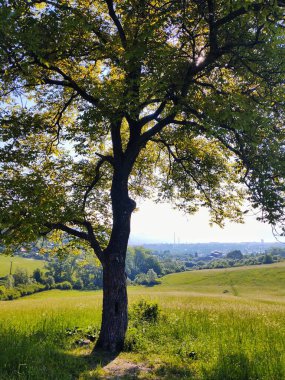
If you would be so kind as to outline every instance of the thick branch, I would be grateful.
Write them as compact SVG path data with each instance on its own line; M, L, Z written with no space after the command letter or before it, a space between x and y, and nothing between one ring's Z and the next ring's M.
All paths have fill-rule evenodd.
M109 14L117 28L121 41L123 47L124 47L125 50L127 46L127 42L125 33L119 19L118 18L116 14L114 9L114 5L112 0L106 0L107 6L108 6Z
M87 233L82 231L79 231L74 228L69 227L62 223L45 223L45 226L50 230L60 230L67 233L68 234L89 242L91 246L94 250L97 256L102 263L103 257L103 252L98 241L97 240L94 233L91 223L87 221L80 221L76 220L72 223L84 226L87 230Z
M114 159L115 162L120 164L122 159L123 153L122 145L121 128L121 120L118 121L111 124L111 135L113 147Z
M260 3L256 3L250 4L247 8L243 7L240 8L232 12L220 19L215 22L216 27L218 28L224 25L229 23L239 17L251 11L259 12L264 6L269 6L264 3L266 2L262 2ZM285 6L285 1L283 0L277 0L277 5L282 8L284 8Z
M217 50L218 46L216 29L215 20L215 12L214 1L212 0L207 0L208 5L209 19L208 21L209 25L209 34L210 46L213 50Z
M44 76L42 79L44 83L59 86L72 88L73 89L86 100L92 104L98 106L99 100L99 99L91 95L84 89L77 84L69 75L65 73L58 67L54 65L48 65L48 66L40 61L36 55L32 54L34 60L33 63L40 67L45 69L45 70L54 72L61 75L64 79L65 80L57 80Z
M76 229L69 227L62 223L45 223L45 226L51 230L60 230L69 234L73 236L77 237L86 241L90 242L90 239L88 234L84 232L76 230Z
M86 228L89 239L90 244L102 264L104 257L103 251L97 239L96 238L92 225L89 221L85 220L84 221L74 220L74 223L80 225L84 226Z
M162 129L173 121L175 117L176 113L171 113L171 114L157 122L158 123L147 131L142 134L139 140L140 147L146 144L152 137L159 133Z
M163 111L164 110L167 103L167 101L162 101L158 108L157 107L156 111L149 115L145 116L139 120L139 124L140 128L141 128L149 122L153 120L156 120L157 118Z
M256 3L250 4L247 8L243 7L240 8L228 14L215 22L216 27L218 28L226 24L227 24L241 16L249 12L249 11L253 11L257 12L261 10L264 6L264 2L262 3Z

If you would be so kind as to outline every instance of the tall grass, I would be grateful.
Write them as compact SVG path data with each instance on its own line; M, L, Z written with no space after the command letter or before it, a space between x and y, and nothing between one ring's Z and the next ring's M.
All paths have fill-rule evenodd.
M162 317L158 324L150 325L139 336L140 328L136 333L141 342L136 350L141 356L151 358L155 362L158 358L161 362L159 374L168 378L187 378L219 380L261 379L280 380L285 379L285 328L284 323L285 305L270 305L231 299L222 301L216 299L213 303L211 298L203 297L192 298L186 297L176 299L169 297L164 297L162 304Z
M120 358L130 361L144 363L151 371L129 378L152 379L239 380L285 380L285 304L282 292L271 277L263 281L262 294L258 295L258 286L251 285L248 295L238 278L231 278L238 291L238 296L231 293L223 293L225 283L220 282L223 271L217 272L216 283L208 272L206 280L204 271L200 271L200 289L197 284L198 276L193 290L193 280L184 276L193 276L193 272L180 275L185 279L170 276L164 279L162 285L151 288L133 287L129 289L130 308L142 298L151 300L158 303L161 315L156 323L140 322L131 319L127 340L129 352L120 353ZM101 315L101 292L85 292L52 290L14 301L0 302L0 379L7 380L21 379L38 380L93 379L106 378L101 369L106 360L103 356L89 357L93 346L80 347L76 342L79 335L67 334L70 330L78 331L74 327L86 329L90 326L95 330L99 328ZM210 286L215 290L209 293ZM271 292L276 286L276 293ZM241 277L246 275L240 271Z

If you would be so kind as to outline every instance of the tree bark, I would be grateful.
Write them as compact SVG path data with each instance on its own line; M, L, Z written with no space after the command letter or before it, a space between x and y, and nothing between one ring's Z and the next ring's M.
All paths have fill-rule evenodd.
M94 349L101 349L111 352L117 352L122 350L124 345L124 341L128 323L128 304L126 284L125 261L128 242L130 231L130 225L131 215L136 206L135 202L128 197L127 175L125 178L115 175L113 181L111 192L113 213L113 227L108 246L104 251L102 263L103 269L103 307L101 328L99 338Z
M123 349L124 341L128 323L128 304L126 284L125 265L125 261L121 255L116 255L112 254L110 258L107 259L103 267L103 307L101 328L99 338L96 344L95 349L99 348L111 352L121 351Z

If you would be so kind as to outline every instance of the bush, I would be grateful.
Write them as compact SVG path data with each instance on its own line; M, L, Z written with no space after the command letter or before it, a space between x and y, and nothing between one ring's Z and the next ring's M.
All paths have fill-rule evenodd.
M17 268L14 274L13 275L15 283L15 287L16 286L23 284L25 285L29 283L30 281L30 279L27 270L23 268Z
M79 279L73 284L73 288L77 290L79 290L83 289L84 285L83 281L80 279Z
M128 352L133 351L138 351L144 349L146 343L142 334L137 328L133 327L132 327L128 329L124 343L124 351Z
M54 288L55 286L55 281L53 276L50 275L46 277L44 281L45 285L46 283L46 288L49 289Z
M33 275L34 276L32 276L34 280L38 283L43 284L45 283L44 275L42 271L38 268L34 270Z
M35 283L32 284L24 285L23 284L18 286L14 288L9 289L3 286L0 286L0 300L11 300L19 298L24 296L31 295L31 294L45 290L45 286L41 284Z
M6 288L11 289L14 287L15 283L13 275L8 275L6 278Z
M6 289L7 290L5 286L1 285L0 288L0 300L4 298L6 293Z
M72 284L68 281L62 281L64 282L56 283L54 287L54 288L62 290L71 290L72 288Z
M262 260L263 264L269 264L273 263L273 259L271 254L268 254L264 255L264 256Z
M45 290L45 286L41 284L35 283L31 284L25 285L20 285L15 289L18 290L20 292L21 296L25 296L30 295L34 293L39 292Z
M3 300L11 300L16 299L21 297L21 293L16 289L7 289L4 297Z
M132 319L137 322L145 322L154 323L158 321L160 311L157 303L151 302L143 299L138 302L138 303L134 304L130 314L131 319Z

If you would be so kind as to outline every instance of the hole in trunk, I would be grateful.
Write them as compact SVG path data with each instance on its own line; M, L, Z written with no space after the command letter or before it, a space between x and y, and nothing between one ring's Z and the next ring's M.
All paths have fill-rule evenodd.
M119 304L117 301L115 304L115 315L118 315L119 311Z

